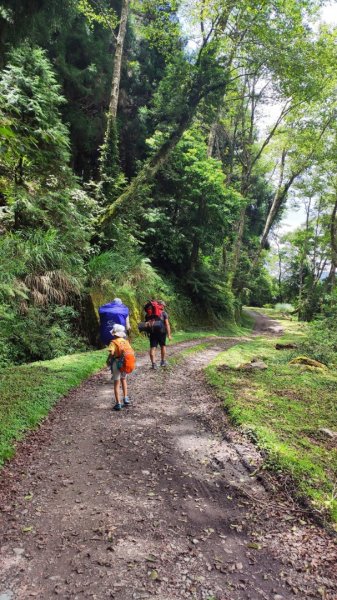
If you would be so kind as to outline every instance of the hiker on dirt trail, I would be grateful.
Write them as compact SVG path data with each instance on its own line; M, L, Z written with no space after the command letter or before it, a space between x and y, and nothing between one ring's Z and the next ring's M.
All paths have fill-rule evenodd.
M166 354L166 335L171 341L171 332L168 314L165 310L165 302L161 301L151 300L144 307L145 312L146 314L145 321L148 326L148 332L150 344L150 355L151 365L153 369L157 369L156 358L156 350L159 344L161 353L161 358L160 367L167 367Z
M120 298L114 298L113 301L104 305L100 306L98 310L100 319L100 336L104 345L109 345L112 339L111 332L111 328L116 324L122 325L125 329L128 335L130 335L131 331L129 316L129 308L124 304Z
M134 352L130 344L126 339L126 334L125 327L119 324L115 324L111 331L112 340L109 346L109 355L107 361L107 366L111 368L112 376L114 383L115 406L112 408L117 411L130 405L130 400L128 396L127 383L127 374L133 371L135 367L135 357ZM123 398L123 403L120 402L120 383L122 384Z

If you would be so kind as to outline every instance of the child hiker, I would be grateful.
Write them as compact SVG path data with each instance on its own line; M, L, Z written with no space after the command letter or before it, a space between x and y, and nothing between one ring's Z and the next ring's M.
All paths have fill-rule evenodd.
M111 367L114 384L115 406L112 408L117 411L130 405L127 389L127 374L132 372L135 366L135 357L134 352L130 344L126 339L126 335L125 326L116 323L111 330L112 340L108 348L109 354L107 361L107 365ZM120 400L120 381L122 385L123 397L123 404Z

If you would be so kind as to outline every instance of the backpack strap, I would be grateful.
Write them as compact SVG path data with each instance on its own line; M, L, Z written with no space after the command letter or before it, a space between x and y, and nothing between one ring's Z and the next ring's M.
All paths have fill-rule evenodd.
M122 353L124 349L125 344L125 340L121 338L116 338L118 339L113 340L113 344L114 344L117 350L117 353L115 353L115 357L118 358L120 358Z

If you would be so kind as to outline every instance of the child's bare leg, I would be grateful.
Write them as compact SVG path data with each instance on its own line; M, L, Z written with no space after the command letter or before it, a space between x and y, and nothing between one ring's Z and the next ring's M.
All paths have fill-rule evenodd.
M123 393L124 398L126 398L128 396L127 387L127 381L126 376L125 378L121 378L121 381Z
M116 404L119 404L120 402L120 389L119 391L120 386L120 382L119 380L115 380L114 383L114 391Z

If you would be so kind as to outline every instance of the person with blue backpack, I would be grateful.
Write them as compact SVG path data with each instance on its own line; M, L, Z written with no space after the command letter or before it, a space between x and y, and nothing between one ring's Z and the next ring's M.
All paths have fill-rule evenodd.
M100 306L98 310L100 319L100 335L102 343L106 346L108 346L112 339L111 331L114 325L121 325L125 328L127 335L130 335L131 331L129 315L129 308L124 304L120 298L116 298L111 302Z
M102 342L105 346L109 346L113 338L111 331L115 325L122 326L127 335L130 336L131 331L129 315L129 308L123 303L121 299L116 297L112 302L100 306L98 310L100 321L100 337ZM112 367L112 362L111 364L111 372L112 380L114 377Z

